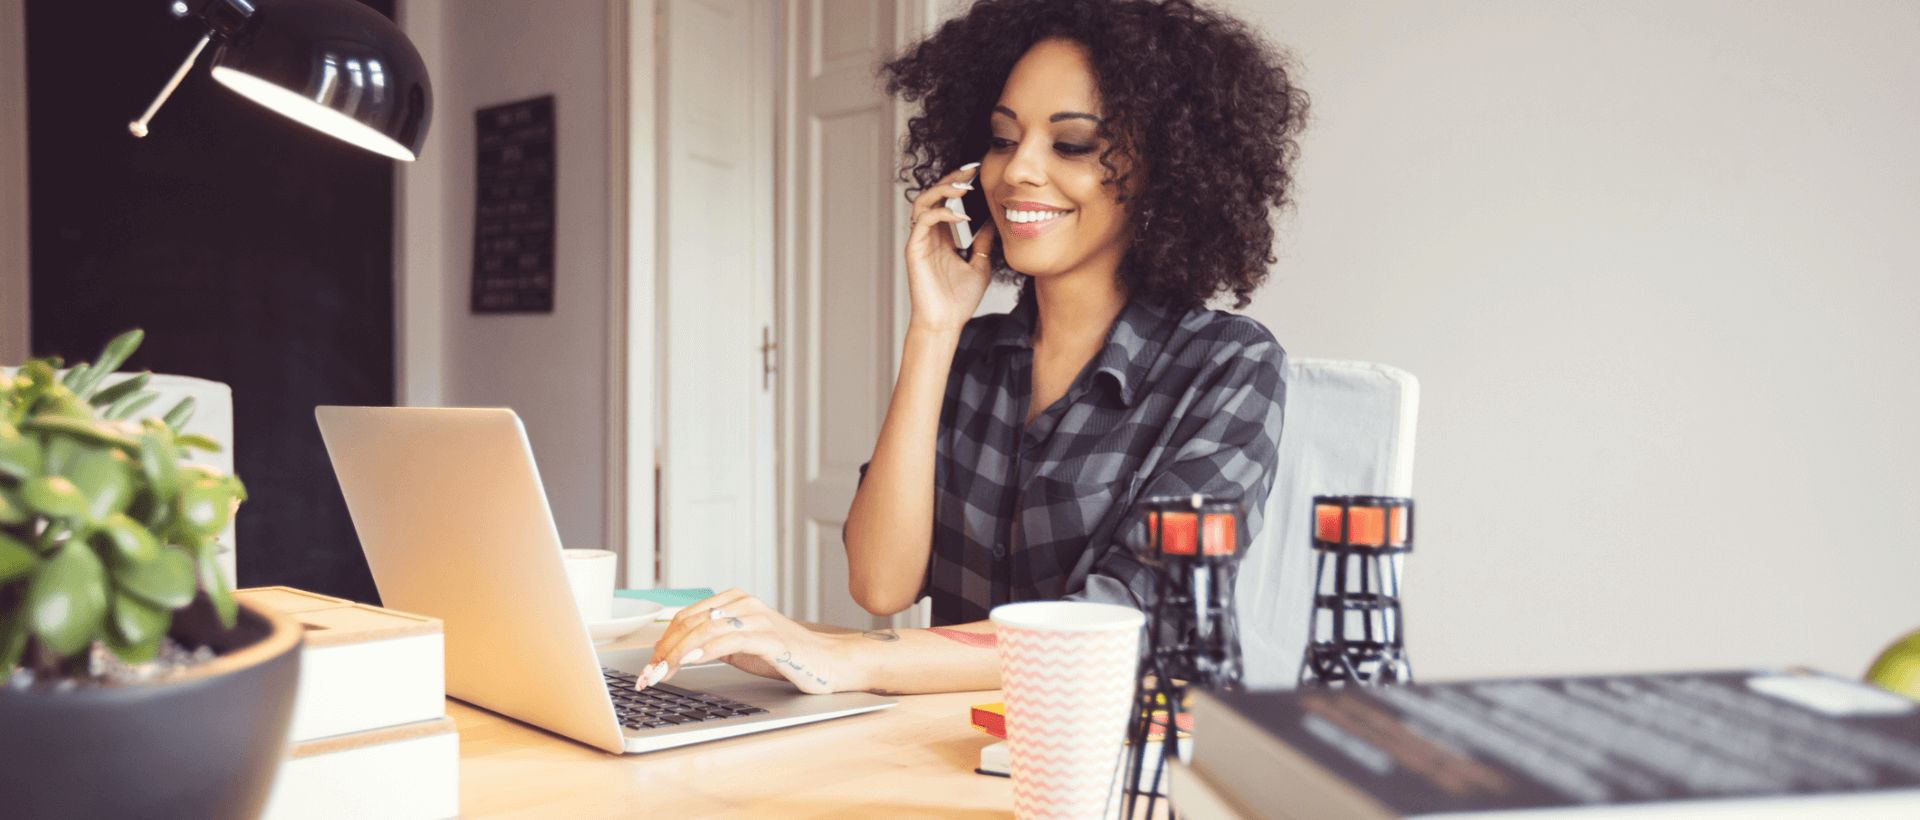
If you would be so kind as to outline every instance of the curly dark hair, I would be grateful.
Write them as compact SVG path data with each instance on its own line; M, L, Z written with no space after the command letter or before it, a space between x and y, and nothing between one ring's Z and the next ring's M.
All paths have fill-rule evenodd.
M889 94L921 106L907 126L900 179L910 185L909 198L933 185L945 174L988 153L990 114L1015 63L1038 41L1062 37L1085 47L1104 110L1106 182L1128 190L1132 238L1120 272L1128 293L1186 311L1228 291L1243 308L1273 262L1271 212L1289 206L1298 136L1305 123L1308 97L1289 80L1290 58L1241 21L1187 0L980 0L967 13L880 67ZM1136 158L1128 174L1119 174L1113 155ZM1004 276L1011 274L996 244L993 265Z

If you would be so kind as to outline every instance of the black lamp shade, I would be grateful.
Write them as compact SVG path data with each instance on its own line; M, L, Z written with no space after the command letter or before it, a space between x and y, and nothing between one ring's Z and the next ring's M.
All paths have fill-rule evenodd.
M432 114L432 91L424 61L406 36L384 15L354 0L253 0L254 11L242 29L224 41L213 59L212 77L227 87L279 113L349 143L386 156L409 161L416 158L424 142Z

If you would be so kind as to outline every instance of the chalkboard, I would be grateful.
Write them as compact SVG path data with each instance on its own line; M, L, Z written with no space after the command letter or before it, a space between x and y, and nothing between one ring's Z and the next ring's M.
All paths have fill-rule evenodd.
M134 326L147 330L147 341L126 367L221 380L233 387L235 468L252 494L237 516L238 582L244 587L283 584L366 602L379 600L312 414L317 404L390 405L394 400L393 161L331 139L239 97L208 77L208 53L151 122L151 136L135 139L127 130L203 33L153 0L27 0L32 353L90 360L111 336ZM391 1L367 4L391 16Z
M474 313L526 312L551 313L554 299L555 171L555 141L554 96L549 96L483 109L476 113L477 156L475 240L471 308Z

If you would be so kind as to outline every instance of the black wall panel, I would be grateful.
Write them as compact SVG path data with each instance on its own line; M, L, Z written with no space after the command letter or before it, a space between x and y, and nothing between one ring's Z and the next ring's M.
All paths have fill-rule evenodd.
M201 34L192 23L172 18L167 0L30 0L27 4L33 353L90 360L106 340L129 327L143 327L149 338L127 367L226 381L234 391L236 469L253 495L238 517L239 581L244 587L283 584L371 603L377 596L312 417L317 404L388 405L393 404L393 161L347 146L247 102L207 76L212 46L151 124L151 136L135 139L128 129ZM392 1L367 3L391 17Z

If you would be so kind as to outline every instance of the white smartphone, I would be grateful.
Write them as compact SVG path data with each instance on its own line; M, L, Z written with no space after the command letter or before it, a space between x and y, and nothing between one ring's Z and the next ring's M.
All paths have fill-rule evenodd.
M946 207L961 216L969 218L969 222L958 222L948 223L957 249L966 250L970 248L974 236L970 225L970 217L961 198L949 198L945 200Z

